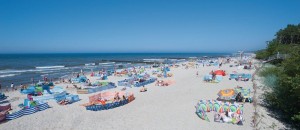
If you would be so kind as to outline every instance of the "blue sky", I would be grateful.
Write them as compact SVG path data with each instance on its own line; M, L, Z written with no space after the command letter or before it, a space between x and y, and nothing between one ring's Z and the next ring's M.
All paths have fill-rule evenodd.
M300 1L294 0L254 0L248 1L244 0L226 0L222 1L208 0L117 0L90 0L86 1L70 0L23 0L19 1L9 0L0 0L0 53L33 53L88 52L201 52L233 52L239 50L255 50L264 48L266 45L265 41L271 40L279 29L283 28L288 24L296 24L300 23Z

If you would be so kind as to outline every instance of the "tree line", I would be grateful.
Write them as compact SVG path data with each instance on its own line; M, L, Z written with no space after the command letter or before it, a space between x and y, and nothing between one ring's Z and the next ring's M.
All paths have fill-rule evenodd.
M266 91L264 94L264 99L267 106L272 109L278 111L280 117L289 123L293 124L296 128L300 128L300 24L296 25L287 25L287 28L281 29L275 34L275 38L267 42L267 46L266 49L260 50L256 52L256 58L259 59L264 59L264 60L278 52L283 54L287 54L290 56L283 60L272 62L276 67L266 67L261 70L260 75L264 77L265 84L272 91ZM266 83L271 82L273 83Z

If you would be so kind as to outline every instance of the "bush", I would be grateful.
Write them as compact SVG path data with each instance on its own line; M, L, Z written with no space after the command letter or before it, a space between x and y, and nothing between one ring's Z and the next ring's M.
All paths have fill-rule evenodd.
M268 106L274 109L279 110L283 113L282 118L291 121L295 124L300 124L300 117L299 119L300 107L300 75L291 76L286 73L289 71L284 71L280 69L272 67L270 68L266 68L262 70L259 74L264 77L264 83L265 85L270 87L272 91L268 92L265 92L264 96L266 102Z
M271 67L266 67L260 70L259 75L259 76L264 77L272 75L276 75L275 76L279 75L280 70L278 69L280 68L273 66L269 66Z
M289 56L288 58L282 61L276 62L281 64L275 64L275 67L267 67L261 70L259 74L260 76L264 77L264 84L272 90L264 93L264 97L266 105L273 109L281 112L282 114L280 116L293 124L298 128L300 128L300 49L299 45L300 41L300 38L296 37L291 37L291 34L300 34L300 24L297 26L288 26L288 29L281 30L276 34L277 38L269 42L266 49L256 53L258 58L264 59L279 52L283 54L288 54ZM297 27L299 29L293 29Z

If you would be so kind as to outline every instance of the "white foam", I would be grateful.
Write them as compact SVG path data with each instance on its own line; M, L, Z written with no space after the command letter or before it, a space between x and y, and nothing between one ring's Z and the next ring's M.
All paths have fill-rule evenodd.
M105 63L99 63L99 65L104 65L111 64L115 64L115 62L107 62Z
M71 76L69 75L63 75L65 76L61 76L61 78L65 78Z
M0 74L15 73L19 73L30 72L41 71L43 70L28 69L30 70L2 70L1 69Z
M41 76L42 77L50 75L48 74L44 74L39 76Z
M39 72L42 74L52 73L56 71L42 71L44 72Z
M144 62L163 62L167 59L143 59Z
M39 67L34 67L37 69L46 69L59 68L64 68L66 66L41 66Z
M12 77L20 74L3 74L5 75L0 75L0 78L8 77Z
M86 64L84 65L86 66L95 66L95 63L88 63Z

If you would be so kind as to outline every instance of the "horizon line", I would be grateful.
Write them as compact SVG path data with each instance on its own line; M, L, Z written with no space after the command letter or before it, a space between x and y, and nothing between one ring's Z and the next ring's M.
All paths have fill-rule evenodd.
M172 54L176 53L181 54L194 54L209 53L207 54L214 53L220 54L229 53L235 53L239 51L231 51L229 52L28 52L12 53L0 53L0 55L11 54L152 54L150 53L157 54ZM243 51L246 52L256 52L254 51Z

